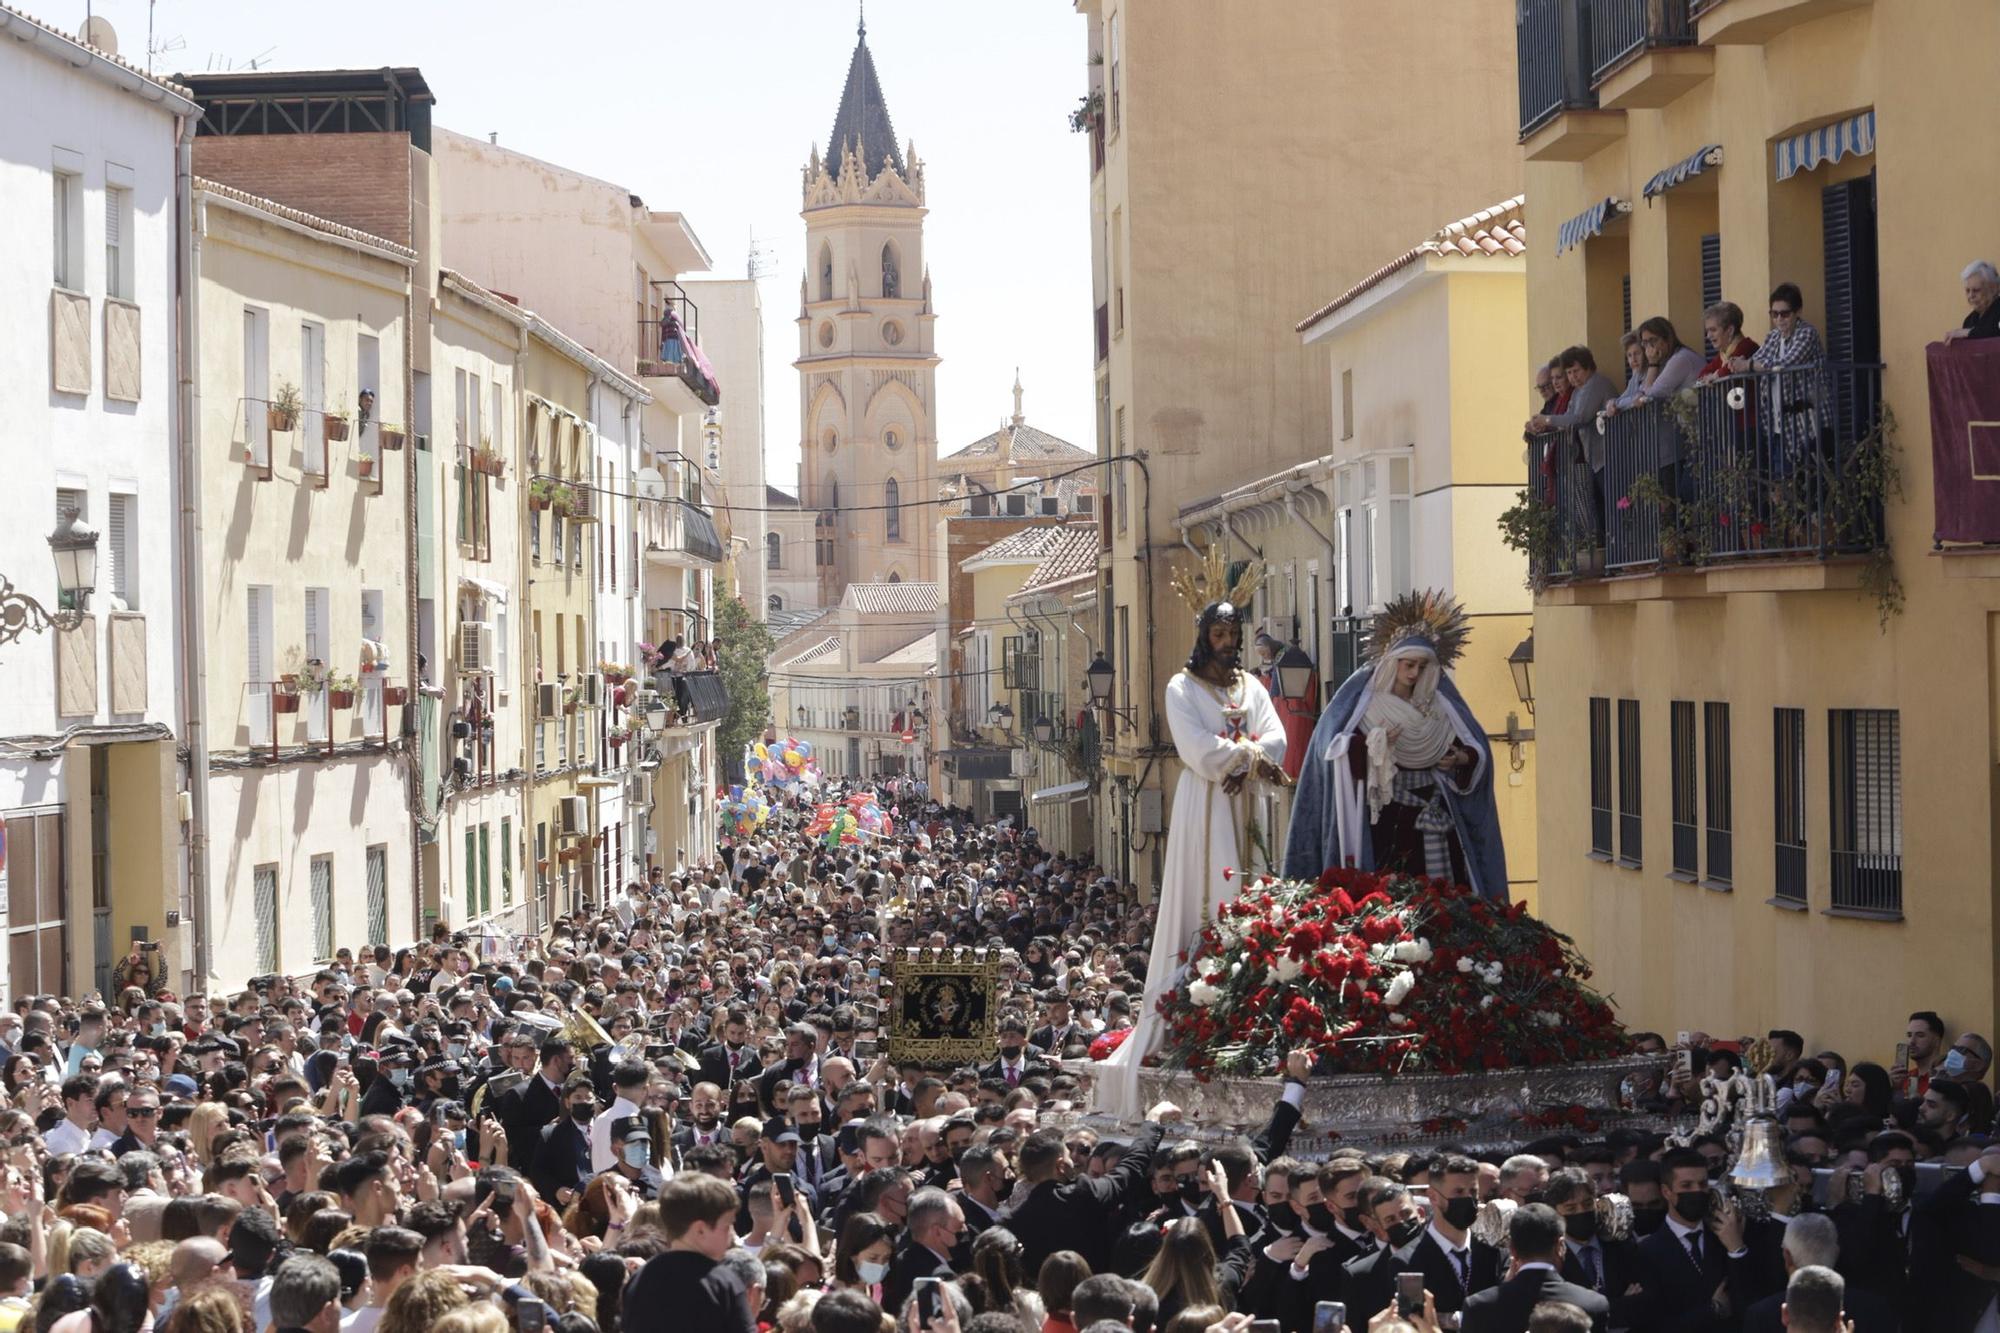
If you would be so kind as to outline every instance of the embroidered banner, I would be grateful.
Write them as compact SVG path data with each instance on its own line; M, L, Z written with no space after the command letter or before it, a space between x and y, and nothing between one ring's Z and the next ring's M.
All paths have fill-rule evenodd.
M2000 338L1929 344L1928 355L1934 477L1934 530L1937 541L2000 543Z

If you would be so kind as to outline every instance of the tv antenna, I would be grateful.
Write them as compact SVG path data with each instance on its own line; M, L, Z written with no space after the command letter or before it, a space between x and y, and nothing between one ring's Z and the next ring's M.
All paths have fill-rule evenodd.
M747 276L753 280L765 278L777 272L779 262L775 243L768 241L759 242L753 227L750 231L747 266Z

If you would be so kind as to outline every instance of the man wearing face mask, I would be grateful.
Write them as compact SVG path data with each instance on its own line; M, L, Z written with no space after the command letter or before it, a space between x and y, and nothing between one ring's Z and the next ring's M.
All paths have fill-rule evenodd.
M578 1073L569 1078L562 1089L562 1116L539 1130L539 1142L529 1180L538 1193L559 1207L566 1207L584 1187L592 1174L588 1130L597 1110L595 1092L587 1076Z
M615 1158L612 1170L627 1181L642 1201L651 1201L657 1198L664 1183L664 1172L652 1163L653 1141L651 1129L645 1117L635 1115L615 1119L608 1128Z
M831 1136L822 1133L825 1118L818 1094L812 1087L794 1085L786 1096L787 1119L801 1140L793 1173L810 1189L818 1192L824 1181L838 1170L840 1163L836 1144Z
M958 1163L961 1188L959 1195L968 1236L973 1237L1001 1222L1002 1206L1013 1190L1014 1180L1005 1157L994 1148L984 1145L967 1148Z
M1503 1264L1496 1250L1466 1233L1477 1212L1477 1164L1466 1158L1446 1157L1434 1164L1430 1192L1434 1208L1428 1222L1407 1186L1378 1177L1364 1183L1361 1190L1363 1218L1380 1243L1375 1252L1351 1262L1345 1269L1350 1328L1371 1320L1394 1300L1399 1273L1422 1272L1425 1290L1433 1296L1441 1327L1455 1328L1468 1296L1497 1284Z
M1638 1244L1643 1267L1641 1280L1657 1326L1669 1330L1707 1330L1733 1326L1728 1288L1731 1259L1747 1258L1747 1250L1731 1255L1723 1239L1712 1231L1710 1183L1707 1164L1699 1153L1684 1148L1668 1151L1659 1164L1667 1211L1663 1224Z
M1639 1254L1634 1241L1608 1239L1599 1232L1596 1191L1588 1174L1580 1168L1566 1168L1552 1174L1545 1189L1545 1200L1556 1212L1563 1224L1566 1242L1561 1274L1564 1280L1604 1296L1611 1303L1609 1327L1622 1329L1642 1325L1644 1313Z
M652 1071L645 1063L635 1061L622 1061L612 1069L611 1080L613 1097L610 1105L590 1122L589 1132L592 1171L599 1172L611 1169L618 1157L612 1139L612 1125L617 1120L637 1116L641 1110Z
M1852 1280L1882 1292L1899 1307L1906 1284L1916 1178L1914 1141L1907 1135L1893 1130L1876 1134L1867 1144L1862 1197L1857 1203L1846 1198L1852 1166L1839 1167L1830 1181L1828 1197L1841 1201L1828 1211L1838 1230L1843 1272ZM1903 1205L1892 1209L1884 1196L1883 1177L1894 1172L1902 1186Z
M377 1077L370 1083L360 1102L360 1115L393 1115L408 1102L407 1093L413 1080L414 1052L400 1047L388 1047L377 1052Z
M1027 1025L1019 1017L1009 1016L1001 1020L998 1030L999 1057L993 1062L978 1069L981 1079L1000 1079L1011 1089L1033 1076L1049 1076L1050 1067L1036 1059L1029 1049Z
M1078 1252L1096 1273L1106 1269L1112 1220L1125 1210L1133 1196L1144 1194L1152 1161L1167 1122L1180 1120L1180 1109L1164 1101L1152 1107L1115 1169L1101 1178L1088 1177L1072 1157L1061 1133L1052 1128L1035 1131L1022 1143L1016 1160L1029 1192L1009 1212L1004 1221L1023 1243L1023 1272L1038 1273L1049 1254L1066 1249Z

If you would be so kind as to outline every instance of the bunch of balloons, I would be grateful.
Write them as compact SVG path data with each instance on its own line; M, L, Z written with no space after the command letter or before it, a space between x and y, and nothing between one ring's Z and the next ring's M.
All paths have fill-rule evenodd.
M747 836L766 822L770 813L770 805L754 786L747 789L740 785L731 785L727 796L719 805L723 827L739 836Z
M818 767L812 756L811 742L787 738L782 741L756 741L745 750L745 771L750 777L784 787L803 782L807 785L816 785L820 779Z

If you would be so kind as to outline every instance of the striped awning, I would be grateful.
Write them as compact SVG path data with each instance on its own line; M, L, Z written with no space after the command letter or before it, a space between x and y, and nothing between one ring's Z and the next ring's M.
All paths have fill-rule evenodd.
M1625 214L1631 211L1630 201L1607 197L1583 212L1563 223L1558 227L1556 253L1560 255L1570 249L1601 233L1606 221L1615 214Z
M1707 168L1721 165L1723 153L1720 145L1709 144L1674 165L1655 174L1644 187L1643 196L1648 199L1654 198L1704 172Z
M1783 181L1802 171L1809 171L1824 163L1836 163L1846 156L1872 154L1875 148L1875 114L1872 109L1849 118L1778 141L1776 145L1776 180Z

